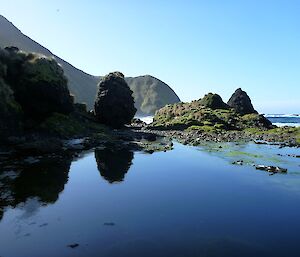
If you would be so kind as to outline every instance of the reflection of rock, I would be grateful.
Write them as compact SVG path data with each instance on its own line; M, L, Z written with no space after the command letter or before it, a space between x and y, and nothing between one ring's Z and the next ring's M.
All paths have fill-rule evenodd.
M68 174L72 159L70 158L65 159L56 157L54 158L50 158L39 160L23 163L19 166L21 167L19 172L1 172L0 185L3 184L0 191L0 217L1 215L1 208L5 208L7 206L16 206L20 203L24 203L31 198L37 198L42 204L53 203L58 199L59 193L63 191L65 185L68 179ZM19 169L17 165L15 169Z
M95 152L95 156L99 171L102 177L104 177L107 181L111 183L119 181L123 181L125 175L131 166L134 155L135 154L131 151L125 149L119 150L106 149L104 150L96 150Z
M68 179L68 175L72 159L60 159L56 158L54 159L50 159L35 163L23 169L19 176L15 180L13 186L14 196L15 200L15 204L26 201L27 198L34 197L38 197L42 202L47 203L54 203L58 198L60 192L63 191L65 185Z

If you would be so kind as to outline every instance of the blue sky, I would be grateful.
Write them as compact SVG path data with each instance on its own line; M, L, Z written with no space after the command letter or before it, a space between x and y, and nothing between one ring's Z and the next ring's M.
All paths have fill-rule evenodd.
M220 94L226 102L236 88L240 87L248 92L256 108L262 113L300 113L300 1L287 0L283 1L269 0L238 1L214 0L199 1L153 0L149 1L127 0L91 0L87 1L65 0L11 0L1 2L0 13L15 24L21 31L76 67L95 75L103 75L111 71L120 70L127 76L150 74L169 84L184 102L200 98L207 92L214 92Z

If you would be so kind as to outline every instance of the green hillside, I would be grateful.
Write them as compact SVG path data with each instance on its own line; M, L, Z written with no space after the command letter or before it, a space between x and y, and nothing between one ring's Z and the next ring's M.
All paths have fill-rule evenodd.
M82 102L86 103L89 109L93 108L95 98L97 91L97 85L102 77L98 76L93 76L82 71L76 68L67 62L55 55L47 49L24 34L4 17L0 15L0 47L4 48L8 46L15 46L22 50L29 52L34 52L42 54L46 56L53 56L62 67L69 83L68 85L71 92L75 97L75 102ZM137 115L153 115L155 111L167 104L175 103L180 101L178 97L172 89L168 85L153 77L146 75L148 76L143 76L125 79L134 93L137 111Z

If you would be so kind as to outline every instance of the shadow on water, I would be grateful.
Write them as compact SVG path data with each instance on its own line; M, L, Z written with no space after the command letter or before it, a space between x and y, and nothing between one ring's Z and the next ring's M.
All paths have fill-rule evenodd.
M110 183L119 182L123 181L126 173L127 173L129 169L132 164L132 161L134 157L134 153L131 151L127 149L118 150L116 149L105 149L103 150L96 150L95 153L95 157L97 164L98 169L102 177Z
M0 171L0 221L1 219L5 208L9 206L14 207L27 201L32 198L36 198L41 206L54 203L58 200L59 194L63 191L68 179L68 175L73 157L67 157L57 156L55 157L49 157L38 160L37 158L33 163L20 164L16 166L12 166L12 170L6 169Z

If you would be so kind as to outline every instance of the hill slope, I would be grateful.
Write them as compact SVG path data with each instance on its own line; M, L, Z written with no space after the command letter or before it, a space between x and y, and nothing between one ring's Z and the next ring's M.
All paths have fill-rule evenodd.
M39 53L48 56L53 56L62 67L69 82L69 88L72 94L74 94L77 102L86 102L88 106L92 110L97 90L97 85L101 77L92 76L76 68L67 62L52 53L47 49L22 33L22 32L4 17L0 15L0 47L15 46L22 50L26 51ZM157 79L151 76L142 76L134 78L127 78L126 80L132 90L133 90L135 98L136 106L139 115L149 115L154 114L155 111L164 105L179 102L180 100L173 90L168 85Z
M149 75L134 77L129 77L125 79L131 89L134 93L133 94L135 99L135 103L138 110L136 115L154 114L156 110L158 110L163 107L167 104L171 104L175 103L180 102L180 100L174 91L165 83L156 78Z

